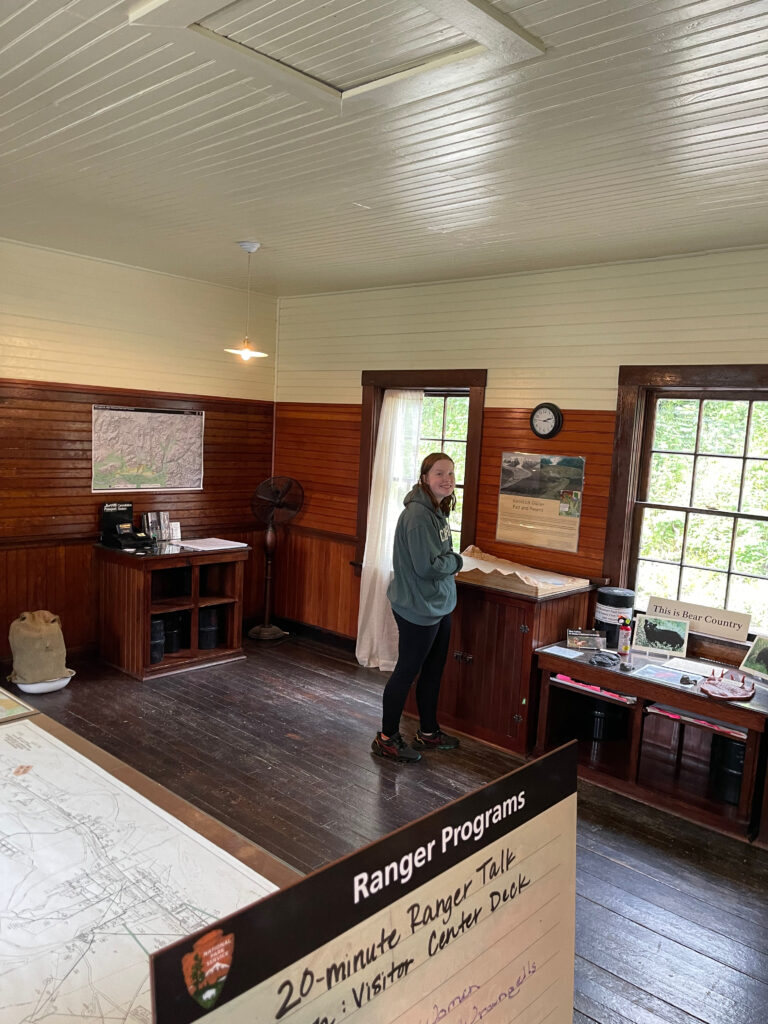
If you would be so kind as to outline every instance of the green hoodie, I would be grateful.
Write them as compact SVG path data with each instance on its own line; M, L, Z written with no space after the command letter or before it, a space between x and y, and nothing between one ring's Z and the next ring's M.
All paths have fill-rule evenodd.
M450 528L446 516L439 508L435 508L430 497L416 484L404 499L405 510L401 513L396 529L393 552L394 577L388 586L387 595L394 611L407 620L418 625L433 625L456 608L456 590L454 574L462 568L463 562L461 556L453 552Z

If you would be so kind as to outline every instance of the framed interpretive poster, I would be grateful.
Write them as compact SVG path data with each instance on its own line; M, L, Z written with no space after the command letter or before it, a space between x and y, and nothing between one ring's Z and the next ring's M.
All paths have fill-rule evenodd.
M576 744L569 744L285 889L151 956L155 1024L186 1024L204 1017L219 1024L290 1021L294 1024L339 1024L347 1016L359 1024L408 1024L436 1020L480 1020L491 1014L496 1024L571 1020L573 1003L576 805Z
M502 456L496 535L498 541L573 552L577 552L583 493L585 461L584 457L548 455L514 452L505 452Z

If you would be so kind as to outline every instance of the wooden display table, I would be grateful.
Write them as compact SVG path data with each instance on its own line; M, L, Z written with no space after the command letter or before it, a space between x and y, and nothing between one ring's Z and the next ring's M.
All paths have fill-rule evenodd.
M457 581L457 606L453 614L449 653L441 685L438 712L440 724L524 755L531 750L535 738L537 701L535 649L564 635L567 629L586 625L592 587L539 598L517 595L491 587ZM413 687L405 708L414 716L417 712Z
M99 591L99 652L104 660L132 677L142 680L219 662L242 659L242 609L244 566L251 548L243 547L207 552L185 550L183 545L166 545L169 550L141 555L96 545ZM178 651L164 653L161 661L151 662L151 620L157 616L172 624L179 637ZM215 622L215 628L199 629L201 619ZM212 609L203 618L201 609Z
M695 687L654 681L633 673L646 665L664 666L667 659L634 653L622 660L632 665L633 672L588 664L595 651L582 652L574 659L562 654L564 643L537 650L536 655L541 678L536 755L573 737L580 740L580 775L598 784L740 838L753 837L758 826L758 770L768 715L768 690L758 686L752 700L743 703L712 700ZM683 760L682 730L699 729L724 737L730 744L743 744L743 767L736 797L724 797L712 783L710 767ZM643 741L649 711L673 721L678 730L677 743L660 750ZM699 674L705 676L724 667L701 662ZM583 712L585 707L597 716L590 722Z

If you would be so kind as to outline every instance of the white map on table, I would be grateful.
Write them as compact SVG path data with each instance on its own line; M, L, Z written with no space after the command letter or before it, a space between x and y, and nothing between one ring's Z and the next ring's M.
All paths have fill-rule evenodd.
M0 1024L92 1022L151 1022L149 954L274 891L275 886L27 719L0 727Z
M92 409L92 492L139 490L203 490L203 456L204 412L175 412L122 408L94 405Z

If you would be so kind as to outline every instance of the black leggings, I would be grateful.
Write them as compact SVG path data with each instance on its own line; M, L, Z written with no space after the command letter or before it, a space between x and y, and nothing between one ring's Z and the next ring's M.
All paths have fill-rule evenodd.
M446 615L434 625L424 626L410 622L394 612L399 634L398 659L396 666L386 685L383 695L382 733L389 737L399 730L400 720L408 693L417 673L416 697L422 732L434 732L439 728L436 715L441 678L448 651L451 626L451 614Z

